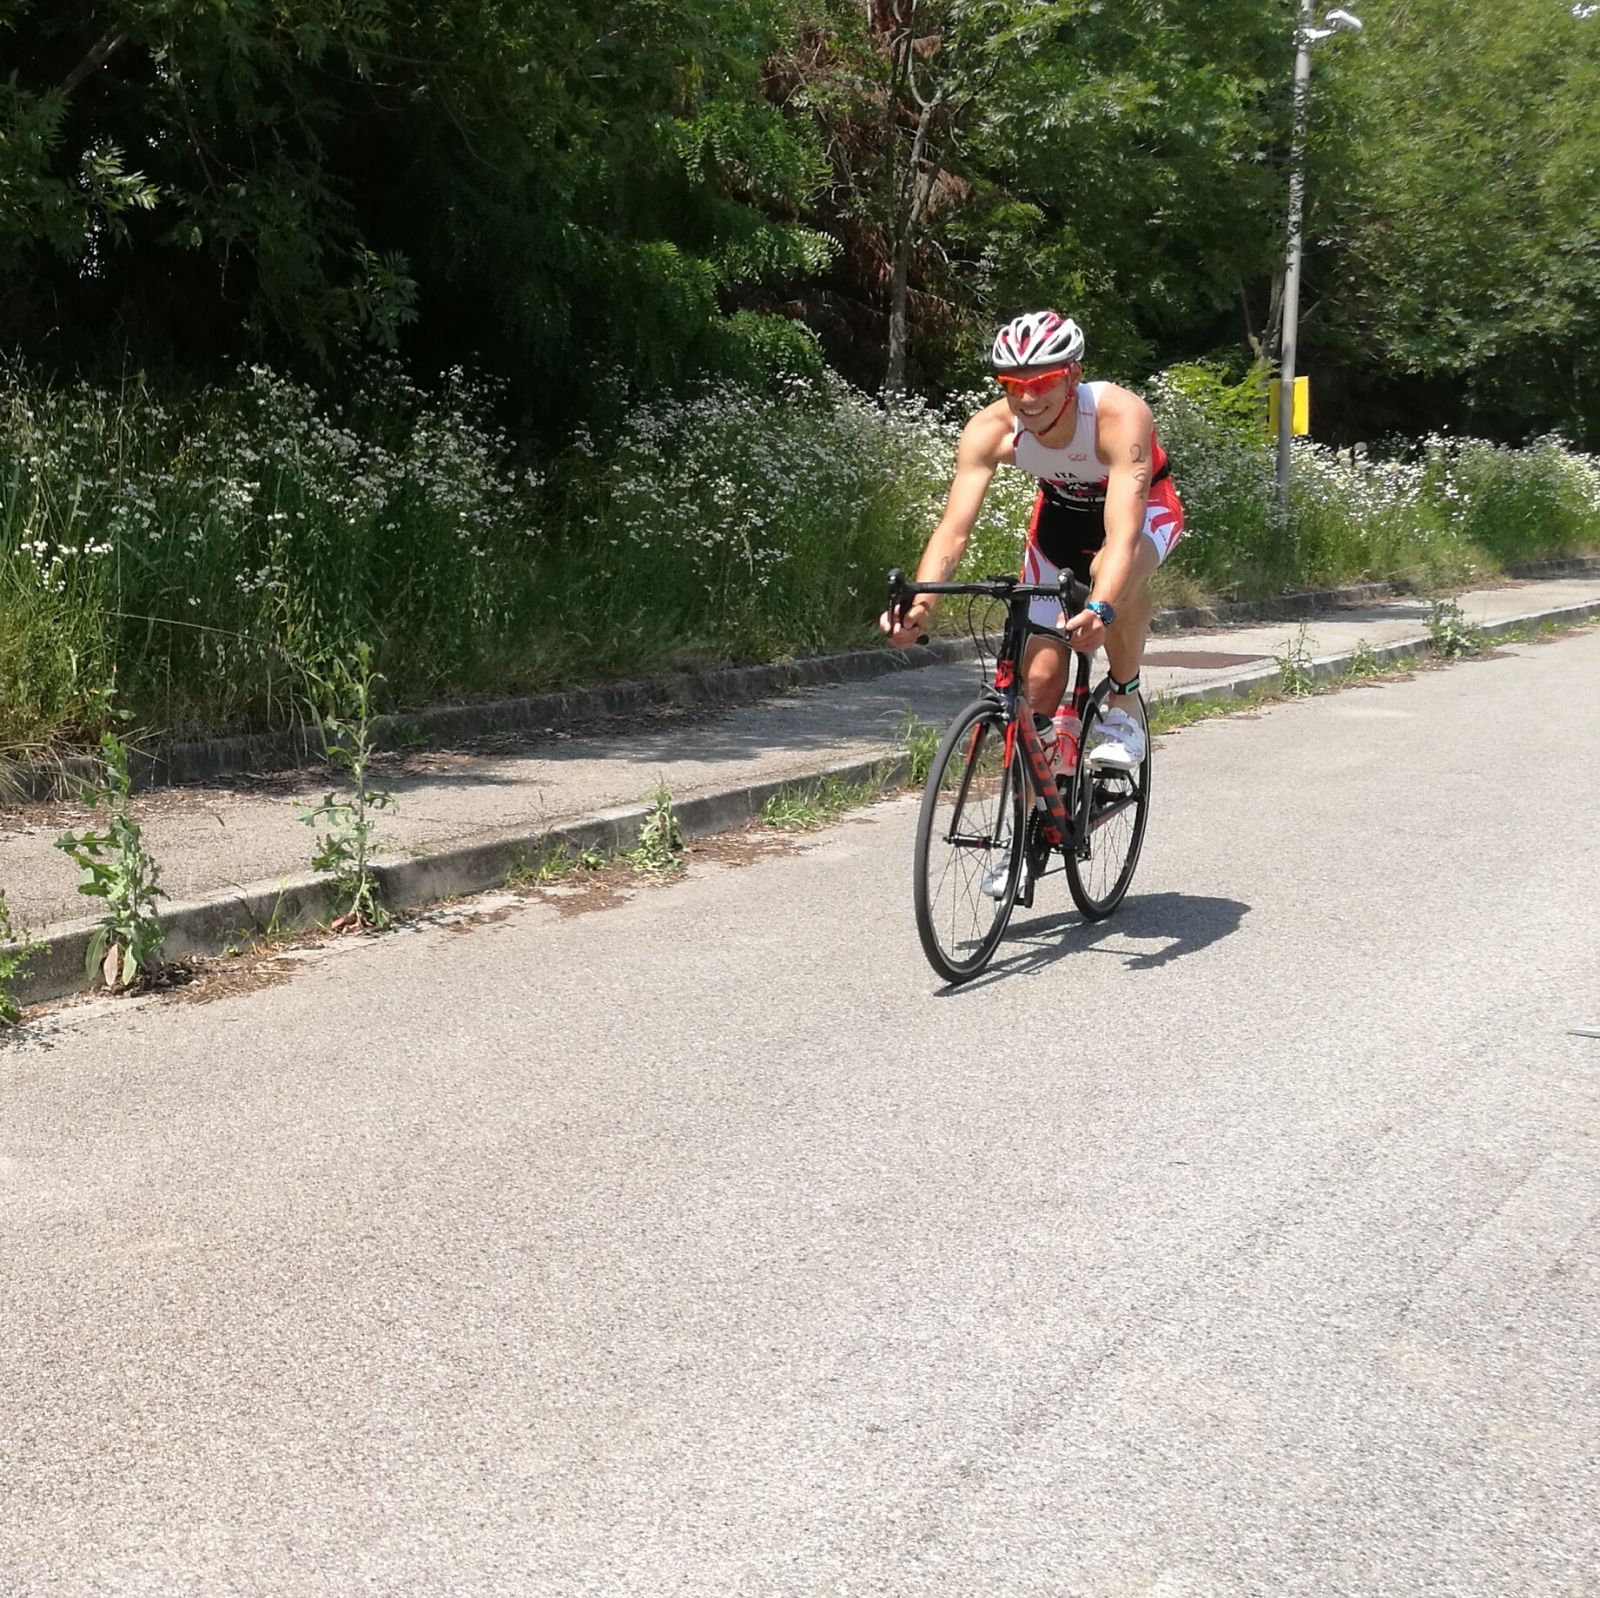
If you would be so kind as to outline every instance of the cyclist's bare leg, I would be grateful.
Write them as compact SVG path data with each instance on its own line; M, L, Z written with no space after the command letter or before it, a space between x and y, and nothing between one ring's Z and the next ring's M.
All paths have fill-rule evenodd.
M1118 682L1130 682L1139 675L1153 607L1149 583L1160 562L1155 546L1150 538L1141 534L1138 540L1132 571L1121 600L1117 605L1115 621L1105 634L1105 649L1111 676ZM1133 695L1112 695L1110 702L1113 706L1131 706ZM1091 581L1097 576L1103 552L1091 561ZM1064 688L1066 667L1062 666L1062 682ZM1030 677L1030 703L1032 698Z
M1029 640L1024 654L1023 675L1025 692L1029 705L1036 714L1051 716L1061 703L1067 687L1071 653L1067 646L1037 635Z

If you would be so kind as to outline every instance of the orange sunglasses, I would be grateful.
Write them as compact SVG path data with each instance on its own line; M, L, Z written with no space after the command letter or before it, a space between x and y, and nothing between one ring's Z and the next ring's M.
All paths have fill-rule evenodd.
M996 374L996 382L1010 392L1020 397L1036 397L1043 394L1069 375L1067 367L1025 376L1015 376L1007 374Z

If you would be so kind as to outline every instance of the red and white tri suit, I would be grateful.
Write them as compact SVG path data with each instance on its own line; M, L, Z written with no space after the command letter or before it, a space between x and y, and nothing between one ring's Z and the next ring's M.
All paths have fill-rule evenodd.
M1027 583L1055 583L1066 567L1081 581L1089 582L1090 563L1105 542L1104 511L1109 475L1096 450L1096 404L1103 382L1080 382L1076 391L1077 426L1068 447L1046 447L1017 419L1013 438L1016 466L1041 480L1031 517L1020 580ZM1172 481L1166 453L1152 435L1152 472L1142 532L1153 544L1160 565L1183 536L1184 512ZM1061 607L1052 599L1034 598L1029 615L1037 625L1056 627Z

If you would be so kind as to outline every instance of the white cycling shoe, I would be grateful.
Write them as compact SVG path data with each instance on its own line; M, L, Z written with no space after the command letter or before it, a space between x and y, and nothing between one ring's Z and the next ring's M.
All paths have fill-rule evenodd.
M1125 710L1114 708L1098 721L1094 729L1098 740L1088 752L1088 762L1095 768L1131 773L1139 767L1145 758L1147 741L1143 728Z
M1005 896L1010 874L1011 859L1007 857L997 862L982 878L980 884L980 893L997 901L1002 900Z
M980 892L998 902L1005 898L1010 874L1011 862L1009 855L997 861L980 881ZM1018 879L1018 896L1020 901L1027 902L1031 884L1028 863L1024 857Z

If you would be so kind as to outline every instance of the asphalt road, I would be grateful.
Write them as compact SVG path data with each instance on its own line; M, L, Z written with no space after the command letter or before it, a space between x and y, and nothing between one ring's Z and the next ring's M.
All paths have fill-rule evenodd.
M1571 1030L1600 1024L1600 633L1185 731L1159 750L1156 810L1135 896L1107 927L1083 928L1052 879L984 982L945 994L923 964L908 906L913 803L886 804L782 857L716 869L585 917L530 904L497 923L408 934L313 962L288 985L219 1003L73 1013L0 1055L0 1594L355 1595L1139 1595L1143 1597L1600 1594L1600 1042Z

